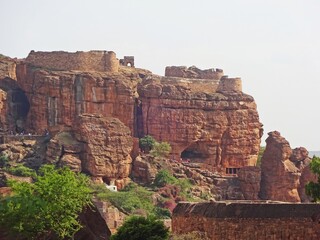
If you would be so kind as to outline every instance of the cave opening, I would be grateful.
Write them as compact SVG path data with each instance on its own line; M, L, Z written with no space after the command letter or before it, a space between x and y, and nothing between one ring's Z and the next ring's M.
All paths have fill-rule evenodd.
M186 161L194 163L202 163L206 161L209 157L209 155L206 148L207 148L206 144L201 142L195 142L189 146L182 152L181 153L181 157L182 161Z
M30 108L30 104L28 98L23 90L18 86L17 81L9 78L6 78L0 81L0 89L4 92L6 96L2 98L1 115L5 117L0 119L2 128L3 128L4 132L20 133L24 131L26 126L25 125L26 121Z

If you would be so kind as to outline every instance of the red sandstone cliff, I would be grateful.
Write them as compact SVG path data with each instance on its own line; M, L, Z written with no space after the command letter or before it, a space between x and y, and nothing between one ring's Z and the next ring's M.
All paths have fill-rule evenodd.
M33 52L32 55L36 62L28 60L17 65L17 83L29 105L25 109L29 110L26 119L22 118L20 129L25 128L29 131L42 133L46 129L55 132L68 128L76 128L78 116L82 114L100 114L104 116L117 118L129 128L132 136L141 137L147 134L152 135L156 140L169 142L172 146L172 157L178 161L181 157L200 164L211 171L218 171L224 173L230 170L235 171L244 166L251 166L255 165L259 148L262 129L255 103L252 97L243 93L241 87L241 79L222 77L222 70L213 71L209 70L202 71L196 68L190 69L196 73L193 80L179 77L162 77L156 76L145 70L126 67L121 67L116 71L89 71L85 67L80 72L77 64L74 71L70 62L64 71L59 64L59 71L53 69L55 59L51 57L60 53L50 54L50 58L43 58L43 52L37 53ZM86 61L91 63L90 57L97 60L95 55L86 54ZM41 65L35 64L44 59ZM212 79L197 79L210 77Z

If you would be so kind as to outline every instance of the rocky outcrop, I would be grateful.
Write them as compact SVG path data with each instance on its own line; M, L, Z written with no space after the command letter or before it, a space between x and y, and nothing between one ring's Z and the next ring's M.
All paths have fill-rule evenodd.
M268 133L269 136L266 141L266 149L261 160L261 173L262 171L260 198L280 201L297 202L307 202L311 200L305 195L305 185L310 181L317 181L316 177L310 170L309 165L311 161L308 155L308 151L304 147L296 148L292 150L287 140L281 136L279 132L276 131Z
M144 133L154 136L159 141L168 141L172 147L172 155L175 160L182 158L188 159L192 162L198 162L211 171L225 172L225 168L238 168L249 165L253 166L256 162L260 144L260 138L262 134L262 125L259 121L256 105L252 97L241 92L232 92L216 93L219 82L214 80L198 80L196 81L185 79L178 80L169 78L152 76L144 79L138 87L139 98L141 99L141 106L143 114L143 119Z
M88 173L92 176L101 178L108 184L116 184L120 189L130 180L128 179L131 169L131 164L132 160L130 154L133 144L130 129L124 125L121 121L115 118L99 116L97 115L83 114L78 117L77 124L75 124L74 130L76 139L83 144L83 150L81 158L83 171Z
M135 68L120 67L118 72L91 72L72 69L72 64L63 71L53 70L50 66L57 63L43 53L37 53L43 59L49 63L40 65L31 60L17 65L17 75L18 83L24 91L30 103L30 108L27 118L26 123L21 125L29 129L42 132L46 129L59 132L63 128L77 126L77 116L83 114L101 114L106 117L114 117L118 119L130 128L132 137L142 137L147 134L152 135L156 140L169 142L172 147L172 158L176 160L183 158L202 164L202 167L214 172L226 173L227 168L238 168L255 165L262 135L262 125L259 120L254 99L250 96L243 93L241 87L241 79L222 77L223 71L218 69L201 70L195 67L184 69L177 67L169 67L167 72L168 77L160 77L152 74L148 71ZM176 70L184 73L175 74ZM61 53L55 52L49 56Z
M252 166L247 166L242 168L241 168L238 173L238 177L240 182L240 188L246 200L259 200L259 196L261 176L261 171L260 167Z
M290 157L292 154L292 150L287 140L281 136L279 132L276 131L268 133L269 136L266 141L267 145L264 153L261 160L261 169L262 173L261 180L261 187L260 198L265 199L292 202L299 202L300 198L297 189L299 185L299 179L301 175L300 170L296 167L292 161L290 161Z
M72 132L63 131L57 134L53 137L47 145L46 158L46 162L51 164L55 164L58 166L68 166L72 171L79 172L82 170L80 156L82 152L82 143L78 142L75 138Z
M143 184L151 184L155 178L155 177L157 173L158 172L156 167L150 163L150 159L146 155L144 156L139 156L135 158L133 162L132 173L132 177L134 181Z
M16 80L16 65L17 61L8 57L0 56L0 80L1 80L5 78L10 78Z
M79 219L83 227L82 229L81 229L75 234L74 239L77 240L86 240L90 239L95 240L107 240L111 237L111 232L106 223L104 219L99 212L97 207L95 205L85 208L79 216Z

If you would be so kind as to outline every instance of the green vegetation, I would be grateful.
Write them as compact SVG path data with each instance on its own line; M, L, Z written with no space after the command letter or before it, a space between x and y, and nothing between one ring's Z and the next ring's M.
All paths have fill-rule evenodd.
M171 150L171 148L170 144L166 142L162 142L160 143L156 142L153 147L151 151L150 150L150 154L154 157L166 157L170 154Z
M260 146L260 151L259 149L258 157L257 161L256 166L260 166L261 164L261 159L265 150L265 146Z
M89 182L88 178L81 174L77 174L66 168L56 169L51 165L44 165L39 169L39 173L34 183L18 182L11 181L9 184L13 189L14 195L0 200L0 226L19 237L30 239L46 239L50 236L55 236L55 239L71 238L81 227L78 221L78 215L84 207L91 204L91 191L88 186Z
M188 179L178 179L173 176L168 170L163 169L158 172L155 178L154 183L153 185L158 188L164 187L168 185L176 186L180 190L179 195L185 199L188 200L192 200L192 198L189 190L192 186L192 185Z
M178 182L178 179L173 176L168 170L160 170L157 174L154 181L154 186L159 187L163 187L168 184L174 185L175 184Z
M7 155L1 155L0 158L0 168L4 168L8 166L9 162L9 159Z
M118 230L116 234L111 237L111 240L123 240L127 239L134 240L167 240L169 236L169 229L164 226L163 222L159 221L152 217L147 218L139 216L134 216L125 221L125 222Z
M315 156L314 155L310 164L311 171L318 176L318 180L316 183L312 182L310 182L306 185L305 189L308 196L312 197L313 201L316 202L320 202L320 158Z
M152 149L156 142L156 141L152 136L148 135L147 135L144 137L139 139L139 143L140 147L143 151L148 152Z
M116 192L111 191L107 189L104 185L96 185L92 187L97 193L97 197L102 200L108 201L118 208L130 214L133 214L137 212L142 211L147 214L156 216L160 218L166 218L170 217L170 213L165 209L160 209L157 207L155 207L152 201L152 194L155 192L150 191L145 188L134 183L130 183L127 187L120 191Z
M9 167L5 170L11 174L16 175L14 176L31 177L36 178L37 175L35 170L32 169L24 166L22 165L19 165L15 166Z

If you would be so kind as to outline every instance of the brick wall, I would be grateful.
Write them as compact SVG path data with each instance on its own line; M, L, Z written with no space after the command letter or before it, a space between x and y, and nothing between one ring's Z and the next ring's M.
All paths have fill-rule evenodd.
M39 52L31 51L26 59L27 63L32 65L38 67L48 68L54 70L68 70L91 71L106 71L117 72L119 67L119 62L114 52L100 51L96 51L82 52L80 51L73 53L61 51L47 52Z
M194 231L205 232L210 240L242 240L253 239L257 240L284 239L304 239L313 240L320 239L319 219L317 217L320 213L320 204L286 204L278 203L274 204L266 203L257 203L253 204L243 203L221 203L200 203L202 204L181 203L174 209L172 221L172 230L176 233L186 233Z

